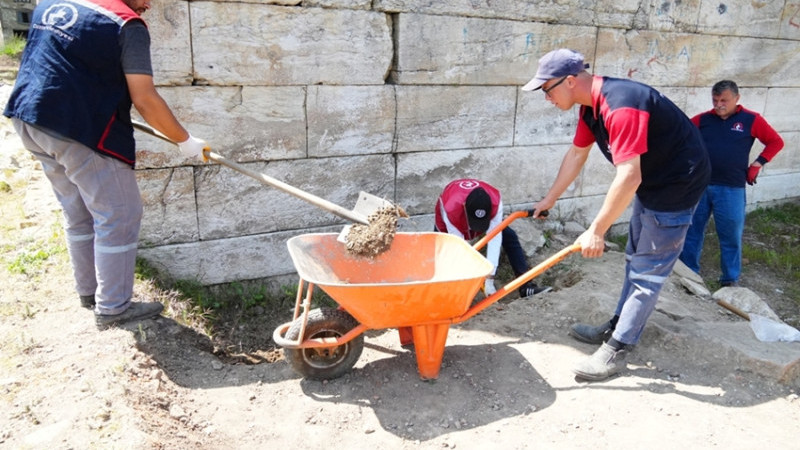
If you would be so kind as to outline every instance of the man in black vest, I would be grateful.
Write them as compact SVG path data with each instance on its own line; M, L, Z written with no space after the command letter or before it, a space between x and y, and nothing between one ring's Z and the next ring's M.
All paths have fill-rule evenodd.
M541 201L534 205L536 211L549 210L582 170L594 143L616 168L616 174L600 210L588 228L577 240L584 257L601 257L604 250L606 232L632 202L633 206L627 243L625 278L616 310L611 320L599 326L575 324L569 333L578 340L602 346L573 370L578 378L589 380L602 380L625 368L626 348L638 343L645 325L656 304L661 289L679 256L695 208L709 180L710 163L699 132L686 115L667 98L651 87L631 80L589 75L582 54L568 49L558 49L541 57L535 77L521 89L528 91L541 89L546 99L562 110L569 110L576 104L580 105L579 119L572 145L564 158L552 187Z

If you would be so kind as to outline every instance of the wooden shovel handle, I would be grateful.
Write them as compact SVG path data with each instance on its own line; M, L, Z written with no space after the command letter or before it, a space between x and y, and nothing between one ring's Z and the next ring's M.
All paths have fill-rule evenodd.
M266 175L252 170L246 167L209 150L205 150L204 155L211 160L225 166L251 177L266 185L274 187L343 218L358 223L368 225L368 218L333 203ZM162 133L145 123L133 120L132 125L136 128L153 136L174 144L176 144Z
M350 221L363 224L368 224L368 219L352 211L290 185L262 173L250 169L211 151L207 151L203 153L211 160L225 166L256 179L263 184L271 186L303 200Z
M732 312L748 321L751 319L748 314L740 309L723 300L717 300L717 304Z

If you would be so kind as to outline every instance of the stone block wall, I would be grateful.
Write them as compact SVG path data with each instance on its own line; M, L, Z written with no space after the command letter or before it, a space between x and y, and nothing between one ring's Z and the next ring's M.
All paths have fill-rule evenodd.
M431 230L434 202L446 183L458 177L482 178L501 189L507 211L531 207L549 188L574 132L577 108L563 113L545 101L541 93L519 90L534 74L539 56L557 47L569 47L583 52L595 74L631 78L657 87L691 115L711 108L710 85L722 78L734 79L741 86L742 104L763 114L784 137L787 146L763 171L756 186L748 189L749 206L800 195L800 152L796 139L800 126L792 106L800 99L800 2L757 0L692 0L670 1L630 0L321 0L177 1L156 3L145 16L151 30L154 69L159 90L188 129L211 144L214 152L350 209L363 190L403 205L413 217L401 223L404 230ZM146 205L139 255L178 278L194 279L206 284L285 276L295 273L286 248L286 239L307 232L338 232L345 223L338 217L226 167L184 160L173 146L138 133L140 186ZM615 169L595 150L583 172L554 209L552 219L588 224L599 208Z

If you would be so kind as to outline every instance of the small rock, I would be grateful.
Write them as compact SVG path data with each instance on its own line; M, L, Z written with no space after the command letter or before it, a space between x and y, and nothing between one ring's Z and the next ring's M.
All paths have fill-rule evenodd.
M176 404L173 404L169 410L169 416L175 419L179 419L179 420L187 416L186 415L186 414L182 407Z

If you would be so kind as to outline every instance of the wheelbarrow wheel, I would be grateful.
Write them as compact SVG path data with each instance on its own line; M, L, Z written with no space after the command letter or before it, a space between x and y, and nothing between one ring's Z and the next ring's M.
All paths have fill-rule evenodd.
M283 349L284 356L296 372L309 379L322 380L337 378L349 371L355 364L362 353L364 342L363 335L359 335L345 344L334 347L316 348ZM303 340L328 337L339 338L358 325L357 321L345 311L332 308L320 308L310 310ZM284 337L289 340L297 340L302 326L302 321L298 319L290 327Z

